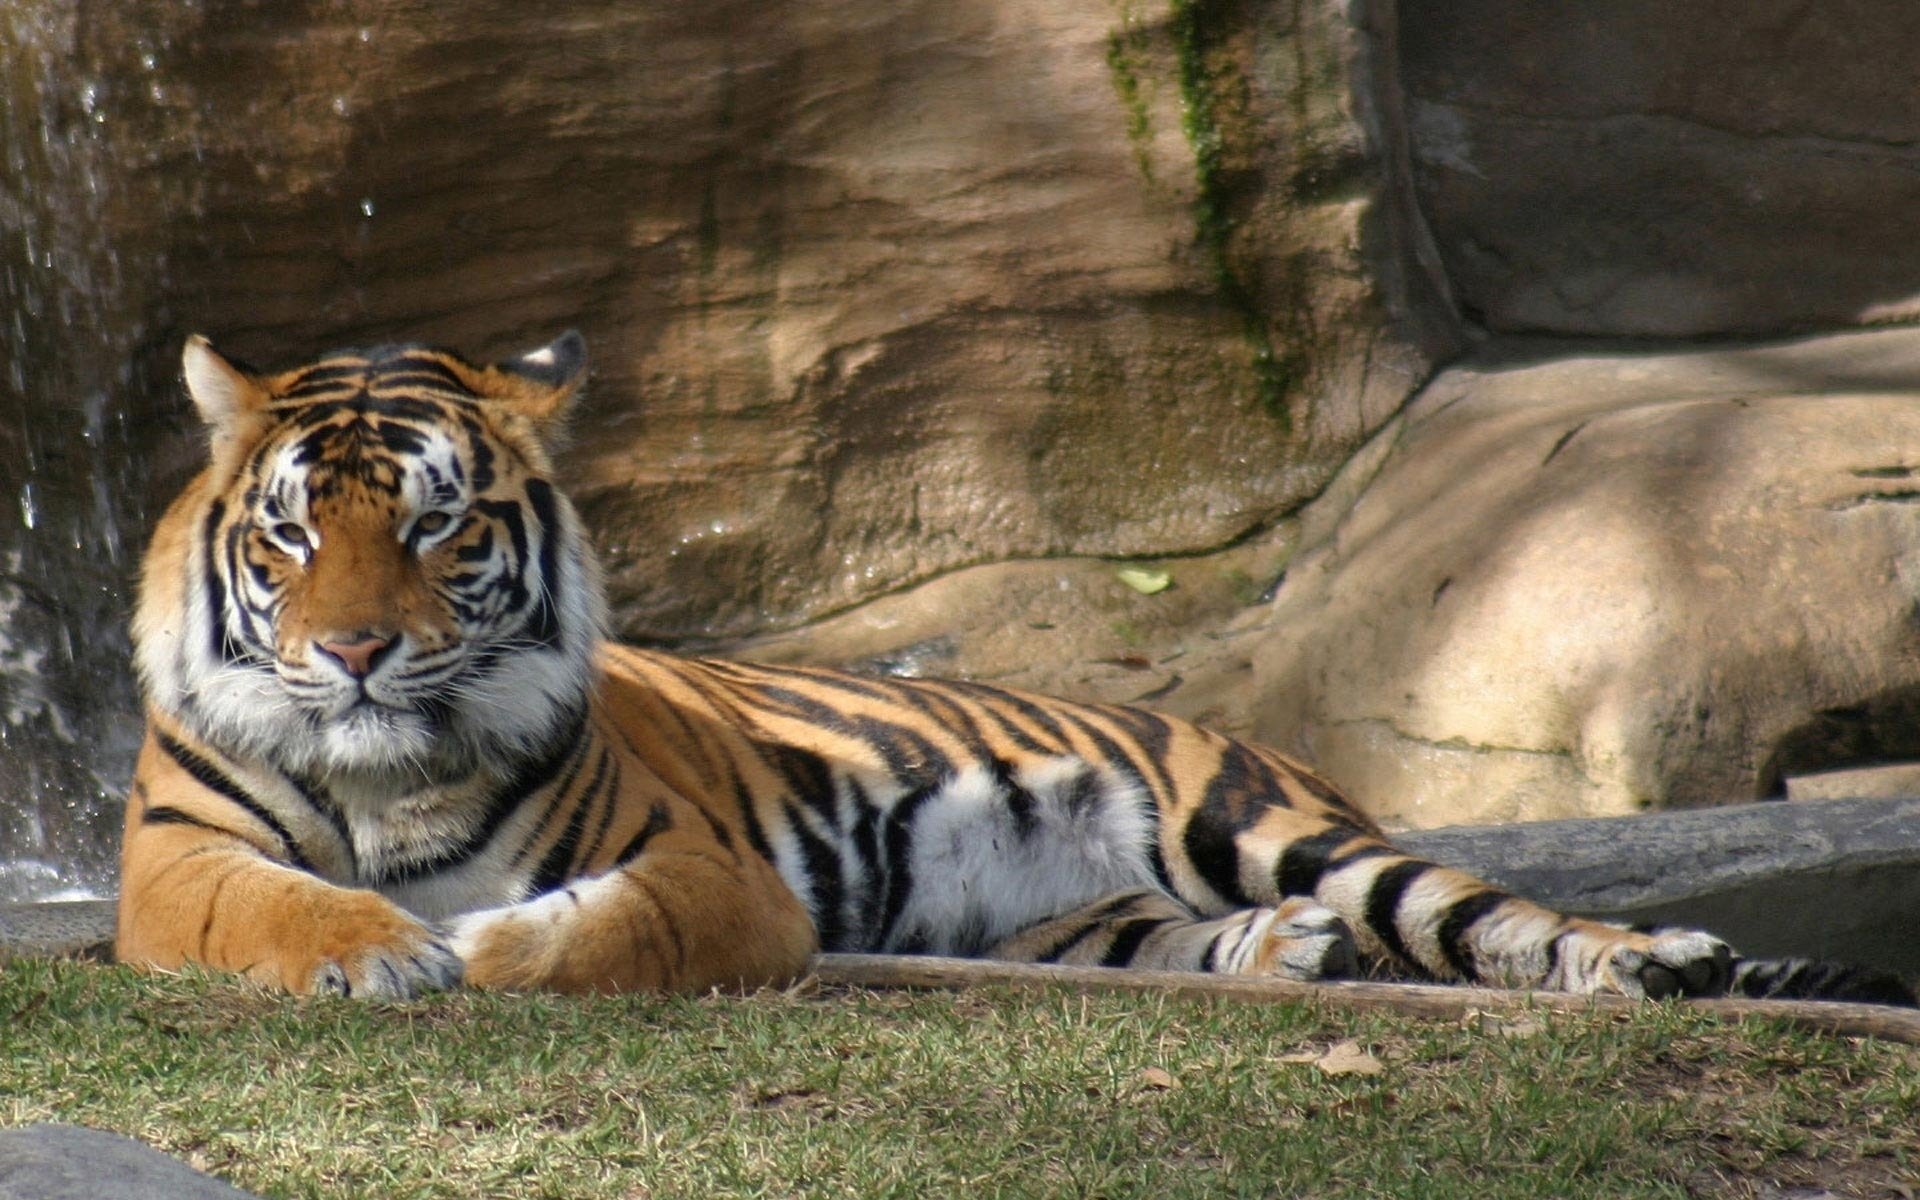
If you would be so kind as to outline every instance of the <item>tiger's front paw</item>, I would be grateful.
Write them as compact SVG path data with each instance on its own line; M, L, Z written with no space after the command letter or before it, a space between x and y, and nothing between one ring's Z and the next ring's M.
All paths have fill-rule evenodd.
M493 989L524 990L551 986L580 901L574 889L566 888L523 902L467 913L448 922L448 944L465 966L466 981L473 986Z
M277 967L278 981L293 991L367 998L413 999L427 992L455 987L462 981L462 962L450 946L422 923L378 896L356 897L354 902L339 906L307 924L308 940L300 953L283 956Z
M1567 938L1588 940L1586 945L1562 946L1562 968L1573 967L1579 971L1576 977L1562 980L1563 990L1591 993L1611 992L1635 998L1653 999L1724 995L1732 976L1732 951L1723 940L1702 931L1676 930L1642 933L1608 929L1600 933L1574 933Z

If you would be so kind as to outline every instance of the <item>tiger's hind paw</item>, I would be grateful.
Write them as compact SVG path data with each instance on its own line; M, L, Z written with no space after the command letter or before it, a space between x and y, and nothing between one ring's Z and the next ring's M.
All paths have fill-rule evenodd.
M1732 952L1726 943L1709 933L1687 930L1674 930L1648 934L1630 934L1612 930L1616 942L1600 956L1596 971L1584 972L1584 985L1565 989L1583 992L1613 992L1635 998L1654 999L1725 995L1732 976Z
M1251 950L1237 955L1225 968L1238 974L1272 976L1301 981L1311 981L1347 977L1355 974L1358 960L1354 940L1345 922L1332 910L1305 898L1287 898L1274 908L1256 910L1242 945Z

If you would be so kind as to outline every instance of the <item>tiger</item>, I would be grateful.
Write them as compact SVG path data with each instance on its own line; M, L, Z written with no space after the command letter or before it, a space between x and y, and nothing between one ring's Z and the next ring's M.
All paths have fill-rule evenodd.
M745 989L791 984L821 951L917 954L1319 980L1365 975L1645 998L1877 987L1910 1000L1897 981L1837 977L1816 963L1747 964L1710 932L1631 929L1557 912L1401 850L1325 779L1287 754L1142 708L1068 701L973 681L909 678L681 655L611 641L599 565L554 467L588 371L584 339L572 332L535 351L489 364L414 343L334 352L287 371L257 371L192 336L181 354L185 389L207 430L207 462L158 521L142 565L132 631L147 723L125 809L116 938L119 960L162 972L195 963L293 992L407 999L452 986L587 993Z

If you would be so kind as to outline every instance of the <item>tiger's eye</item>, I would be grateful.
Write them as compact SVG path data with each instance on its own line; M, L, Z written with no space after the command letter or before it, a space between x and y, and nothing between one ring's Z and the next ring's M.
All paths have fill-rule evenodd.
M303 547L307 546L309 539L306 529L297 523L287 522L281 522L272 527L272 532L275 537L288 545L296 547Z
M453 521L451 515L442 511L430 511L420 516L415 522L414 531L416 535L433 535L446 529Z

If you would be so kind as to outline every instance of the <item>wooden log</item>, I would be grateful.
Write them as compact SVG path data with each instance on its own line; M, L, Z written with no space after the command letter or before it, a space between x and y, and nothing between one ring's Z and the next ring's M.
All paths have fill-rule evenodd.
M1279 979L909 956L829 954L817 957L810 977L823 984L871 988L950 989L995 986L1034 990L1057 987L1106 992L1155 992L1257 1003L1297 1003L1351 1011L1380 1011L1427 1019L1459 1020L1471 1013L1568 1012L1630 1012L1646 1002L1615 996L1594 996L1443 985L1356 981L1305 983ZM1920 1044L1920 1011L1859 1003L1715 998L1681 1002L1725 1020L1769 1020L1820 1033Z

